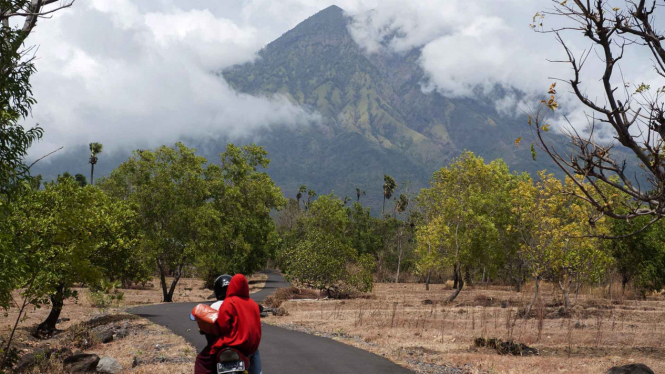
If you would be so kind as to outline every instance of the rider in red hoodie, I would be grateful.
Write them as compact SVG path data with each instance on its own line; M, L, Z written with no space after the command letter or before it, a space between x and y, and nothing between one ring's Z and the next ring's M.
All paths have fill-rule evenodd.
M228 289L226 298L219 311L217 322L220 328L221 335L217 342L212 346L211 353L216 355L223 347L229 347L234 348L246 355L249 356L256 352L259 346L261 338L261 328L260 313L258 304L249 298L249 287L248 282L244 275L240 274L236 274L231 280Z
M214 343L209 340L210 344L197 356L195 367L195 374L216 373L216 356L223 348L230 347L238 350L249 357L257 353L261 338L261 324L258 304L249 298L249 287L247 279L241 274L237 274L231 279L226 292L226 296L220 308L217 321L221 334ZM260 363L256 369L260 372ZM251 368L249 372L257 372Z

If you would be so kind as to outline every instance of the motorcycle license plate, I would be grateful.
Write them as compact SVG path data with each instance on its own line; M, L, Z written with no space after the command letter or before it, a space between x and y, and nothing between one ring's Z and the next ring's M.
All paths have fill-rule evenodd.
M245 371L245 365L244 361L233 361L229 362L217 363L217 373L219 374L234 373L241 372Z

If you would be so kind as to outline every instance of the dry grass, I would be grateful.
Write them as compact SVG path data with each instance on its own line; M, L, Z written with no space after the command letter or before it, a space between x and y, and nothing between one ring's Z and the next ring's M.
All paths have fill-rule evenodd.
M580 295L576 306L567 314L561 307L560 296L551 285L542 286L542 296L532 312L533 319L515 318L532 297L529 286L520 294L503 287L481 287L474 289L465 288L455 302L448 304L444 303L450 292L445 285L431 285L428 292L422 284L375 284L372 300L344 300L286 301L281 306L288 311L288 316L270 317L265 322L329 336L385 356L418 372L427 373L441 372L441 366L465 367L469 373L532 373L536 372L603 373L611 366L639 362L645 363L656 372L665 372L665 300L661 294L646 301L619 299L602 299L595 291ZM474 347L473 340L480 337L517 341L539 349L539 356L521 357L498 355L494 349Z
M182 338L172 333L168 329L155 325L144 319L135 319L123 312L125 308L138 305L161 303L162 293L157 278L143 289L123 289L124 299L120 304L111 308L101 309L93 306L87 288L78 288L79 298L67 300L61 314L61 321L57 326L59 333L50 340L38 340L30 335L32 328L45 319L51 309L47 306L40 308L28 307L19 325L13 345L23 354L30 352L37 348L71 347L77 351L73 337L77 333L86 334L94 325L90 326L88 322L104 316L119 316L117 323L128 323L129 337L103 345L99 344L84 350L88 353L95 353L101 357L107 355L115 358L121 363L127 373L153 373L176 374L191 373L196 352L194 347L190 345ZM211 291L203 288L203 281L196 279L181 279L174 294L174 302L188 302L205 301L212 295ZM11 308L0 316L0 342L7 338L19 312L17 308ZM55 374L64 373L61 363L57 360L45 361L39 366L34 368L31 373L49 372ZM268 275L256 274L249 277L250 285L250 292L258 292L265 284ZM142 362L132 370L132 361L135 356ZM14 294L15 299L20 300L18 293Z

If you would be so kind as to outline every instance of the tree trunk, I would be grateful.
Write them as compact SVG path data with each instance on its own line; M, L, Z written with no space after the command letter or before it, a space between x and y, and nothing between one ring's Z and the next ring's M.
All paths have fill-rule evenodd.
M94 185L94 168L95 164L93 162L91 165L91 173L90 184L93 185Z
M163 302L171 302L173 301L169 299L169 294L167 290L166 281L166 277L165 270L161 262L161 261L158 260L158 265L160 272L160 281L163 293Z
M533 298L528 307L524 317L527 320L529 316L533 306L538 296L539 288L539 280L540 280L539 276L536 276L535 281L535 289Z
M454 266L454 270L453 279L454 283L453 288L456 289L458 288L459 279L458 274L458 267L456 263Z
M396 279L395 283L399 283L399 279L401 263L402 253L401 241L401 237L399 237L398 240L398 246L399 250L398 257L398 263L397 270Z
M432 269L428 270L428 272L426 280L426 290L429 291L429 287L431 278L431 270Z
M566 309L567 311L570 307L569 294L570 284L573 283L569 280L567 286L563 286L565 285L560 281L558 283L560 289L562 293L564 304L565 311Z
M182 264L179 264L174 278L171 284L168 294L168 300L164 300L167 302L172 302L173 300L173 295L177 284L181 276L182 272Z
M458 296L462 289L464 284L464 281L461 272L461 266L457 265L456 266L456 270L457 286L455 292L449 297L448 302L450 302L454 301L457 296Z
M51 310L46 320L39 324L35 332L35 336L44 335L51 335L56 329L56 325L62 310L64 303L64 294L65 286L66 285L62 284L57 286L55 294L50 297L51 302L52 306Z
M622 297L625 293L626 286L629 281L628 277L624 274L622 276Z

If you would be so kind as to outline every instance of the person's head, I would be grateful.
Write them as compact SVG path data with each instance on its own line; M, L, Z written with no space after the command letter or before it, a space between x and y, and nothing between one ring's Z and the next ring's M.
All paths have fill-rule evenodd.
M225 274L220 276L215 280L214 285L214 293L217 300L224 300L226 297L228 287L232 278L229 274Z

